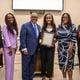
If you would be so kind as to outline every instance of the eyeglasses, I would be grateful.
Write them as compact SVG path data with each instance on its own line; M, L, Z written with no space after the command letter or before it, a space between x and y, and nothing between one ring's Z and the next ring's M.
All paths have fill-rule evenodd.
M39 18L36 16L32 16L32 18Z
M63 18L69 18L67 16L63 16Z

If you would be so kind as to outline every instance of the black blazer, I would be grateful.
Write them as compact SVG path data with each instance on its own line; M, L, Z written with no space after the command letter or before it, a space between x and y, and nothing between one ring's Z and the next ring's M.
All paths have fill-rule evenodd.
M4 47L3 46L2 40L1 31L1 25L0 28L0 48Z

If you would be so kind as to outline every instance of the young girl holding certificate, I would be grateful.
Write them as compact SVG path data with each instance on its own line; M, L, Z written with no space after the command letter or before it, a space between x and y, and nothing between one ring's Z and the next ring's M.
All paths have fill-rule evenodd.
M41 54L41 74L42 74L42 80L45 80L47 76L49 78L49 80L52 80L52 76L53 76L53 66L54 66L54 52L55 52L55 40L54 39L55 39L55 34L56 34L56 26L54 22L54 20L52 14L48 13L44 16L43 27L42 26L41 39L43 41L41 45L40 50L41 51L40 54ZM49 41L49 38L46 38L46 39L48 42L47 42L48 44L45 44L46 43L46 41L43 41L43 40L45 40L44 38L47 34L51 34L51 35L53 34L54 36L52 37L52 44L49 43L51 41ZM44 33L47 33L45 36ZM45 42L43 43L43 42ZM48 36L47 36L48 37ZM48 39L48 40L47 39ZM51 39L50 40L51 40ZM50 45L49 44L50 44Z

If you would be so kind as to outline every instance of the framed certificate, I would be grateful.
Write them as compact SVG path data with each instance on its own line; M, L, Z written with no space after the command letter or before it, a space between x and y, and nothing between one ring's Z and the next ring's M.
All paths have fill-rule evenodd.
M51 33L44 32L43 35L42 39L41 44L44 45L52 46L54 35L55 34Z

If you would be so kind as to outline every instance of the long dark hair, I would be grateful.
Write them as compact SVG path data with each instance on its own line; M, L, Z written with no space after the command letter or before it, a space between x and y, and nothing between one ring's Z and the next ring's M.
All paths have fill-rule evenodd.
M2 35L1 28L1 24L0 27L0 46L2 42Z
M47 26L46 17L47 15L51 15L52 17L51 25L53 28L54 32L56 32L56 26L54 20L54 19L51 13L47 13L44 17L43 21L43 25L42 30L43 32L45 30Z
M0 27L0 42L1 40L1 25Z
M7 26L8 31L10 31L14 36L14 32L13 30L14 28L18 36L18 29L16 20L13 14L11 13L7 13L9 14L6 14L5 18L5 22ZM10 24L8 20L8 15L12 15L14 19L14 20L13 24ZM12 27L11 28L11 26L12 26Z
M80 31L80 25L78 25L78 31Z
M69 13L65 13L62 15L61 22L61 26L63 22L63 18L65 14L66 16L67 14L68 20L67 26L69 27L73 26L72 25L71 17Z

